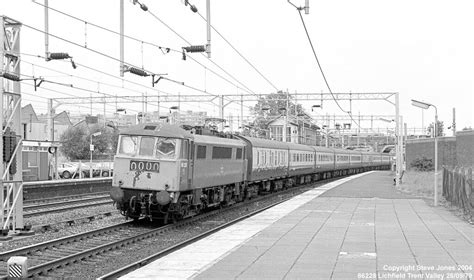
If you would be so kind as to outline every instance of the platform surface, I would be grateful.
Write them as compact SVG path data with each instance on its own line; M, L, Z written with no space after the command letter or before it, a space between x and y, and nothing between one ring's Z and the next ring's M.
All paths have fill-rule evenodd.
M473 227L441 207L431 207L422 200L407 196L394 190L392 177L389 172L379 171L350 176L314 189L264 212L214 234L198 242L154 262L121 278L124 279L335 279L472 279L474 258Z

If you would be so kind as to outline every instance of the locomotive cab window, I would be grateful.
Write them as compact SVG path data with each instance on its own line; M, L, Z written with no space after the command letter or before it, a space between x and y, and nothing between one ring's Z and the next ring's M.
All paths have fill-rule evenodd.
M134 136L121 136L119 148L119 152L120 154L129 155L135 155L137 150L138 142L138 137Z
M176 157L176 149L177 143L176 139L163 137L158 137L155 148L156 153L156 157L162 159L172 159Z
M155 137L148 137L142 136L141 139L140 144L139 155L142 156L153 156L153 149L155 142Z

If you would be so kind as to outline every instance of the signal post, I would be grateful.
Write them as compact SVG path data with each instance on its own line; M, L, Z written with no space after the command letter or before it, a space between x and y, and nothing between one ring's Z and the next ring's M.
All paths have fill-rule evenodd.
M0 157L2 160L0 167L0 238L7 238L10 230L17 232L24 230L23 211L23 203L22 160L21 104L20 71L20 33L21 23L5 16L0 16L0 122L2 125L0 141Z

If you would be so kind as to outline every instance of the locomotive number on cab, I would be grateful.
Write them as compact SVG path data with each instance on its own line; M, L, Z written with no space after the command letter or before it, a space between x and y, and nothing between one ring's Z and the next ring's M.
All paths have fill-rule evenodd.
M139 171L152 172L159 173L160 166L159 162L141 161L130 160L130 171Z

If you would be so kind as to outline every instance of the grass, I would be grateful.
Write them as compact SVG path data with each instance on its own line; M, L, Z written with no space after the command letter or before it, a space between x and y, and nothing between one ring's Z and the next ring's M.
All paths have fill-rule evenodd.
M402 184L400 184L400 190L414 195L432 199L434 195L434 171L424 171L426 172L418 171L410 171L406 170L404 174L402 180ZM438 198L441 198L442 194L442 172L438 171L438 182L437 186L438 194Z

